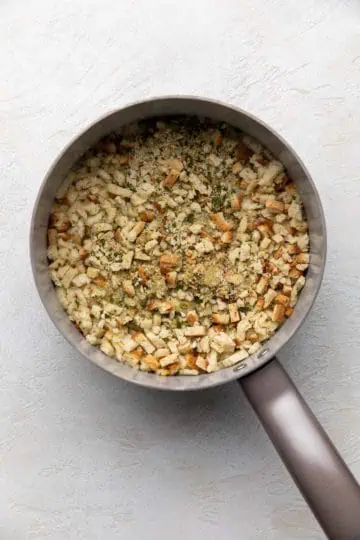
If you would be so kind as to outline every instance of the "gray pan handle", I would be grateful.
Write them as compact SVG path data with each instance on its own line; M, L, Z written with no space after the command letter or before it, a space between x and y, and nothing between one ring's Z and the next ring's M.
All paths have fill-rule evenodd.
M278 361L275 359L254 373L239 380L240 384L287 468L324 531L330 540L360 540L360 487L327 435L287 374Z

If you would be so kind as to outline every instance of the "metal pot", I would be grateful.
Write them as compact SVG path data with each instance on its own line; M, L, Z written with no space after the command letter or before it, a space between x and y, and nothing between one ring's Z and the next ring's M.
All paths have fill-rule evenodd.
M325 264L326 250L326 227L320 199L312 179L297 155L281 137L259 120L244 111L210 100L191 97L166 97L136 103L113 113L97 121L68 145L53 165L43 182L36 201L31 224L30 243L31 262L36 285L42 301L51 319L67 340L84 356L107 371L124 380L150 388L176 391L199 390L238 379L248 399L258 415L279 454L326 534L333 540L360 540L360 487L294 385L274 356L296 332L310 311L321 284ZM266 344L262 350L239 365L210 374L190 377L182 376L164 378L148 373L137 371L106 356L98 349L89 344L71 322L58 300L48 272L47 251L47 230L50 211L54 197L67 172L77 159L101 137L128 123L145 118L182 114L205 116L227 123L247 133L262 142L285 166L290 176L297 186L302 198L309 225L310 245L310 264L305 285L293 314Z

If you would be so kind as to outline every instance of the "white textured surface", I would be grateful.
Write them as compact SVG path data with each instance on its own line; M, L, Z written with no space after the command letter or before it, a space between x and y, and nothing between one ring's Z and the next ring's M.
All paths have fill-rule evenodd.
M61 148L93 118L135 99L167 93L199 94L228 101L262 117L294 145L313 174L323 200L328 223L329 259L321 295L309 320L282 357L295 380L354 471L360 478L360 338L359 265L360 195L358 150L360 137L360 8L356 0L222 0L118 0L31 0L0 1L0 169L2 192L0 199L0 284L1 321L0 360L0 538L6 540L42 539L61 540L158 540L179 539L236 540L317 540L324 538L236 385L190 395L156 394L123 384L83 360L63 341L48 319L33 287L28 258L28 228L32 206L42 177Z

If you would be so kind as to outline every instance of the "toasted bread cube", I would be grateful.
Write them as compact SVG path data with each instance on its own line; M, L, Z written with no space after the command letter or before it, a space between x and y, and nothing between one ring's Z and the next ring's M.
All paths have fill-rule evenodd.
M191 369L195 369L197 368L196 363L198 355L193 353L189 353L185 355L185 362L186 368Z
M203 326L193 326L184 329L184 335L188 337L201 337L206 335L206 328Z
M217 370L218 368L218 355L216 351L215 350L211 350L211 351L207 356L206 358L208 363L207 368L207 372L209 373Z
M239 362L244 360L245 359L249 356L247 351L244 349L240 349L224 360L223 359L223 363L224 367L229 367L234 365Z
M243 168L240 162L238 161L233 164L232 169L233 174L238 174L242 169Z
M168 348L164 347L164 348L157 349L154 354L155 357L158 358L162 358L169 355L170 354L170 350Z
M122 265L123 269L129 270L131 267L134 256L134 252L132 251L130 251L123 256L122 261Z
M210 351L210 341L208 336L204 336L200 341L199 351L205 353L209 353Z
M118 228L117 230L116 228L115 235L114 234L115 238L115 239L117 242L121 242L122 238L121 234L122 232L120 228Z
M158 310L161 304L161 301L157 299L153 299L149 301L146 307L147 310L150 311L154 311Z
M284 294L281 294L281 293L277 295L274 300L275 303L280 304L286 306L288 305L289 301L289 297Z
M230 244L232 242L233 238L233 233L231 231L227 231L223 233L221 237L221 242L225 244Z
M169 301L163 301L159 303L159 308L158 308L160 313L163 314L169 313L174 310L174 305Z
M132 339L129 335L128 335L124 337L122 341L122 345L125 351L129 353L136 349L138 345L138 343Z
M169 287L175 287L177 282L177 272L173 271L168 273L165 278L167 283Z
M122 284L123 289L126 294L130 297L134 297L135 295L135 289L131 281L129 280L124 280Z
M89 283L89 279L87 275L88 274L82 273L80 274L78 274L74 279L73 277L72 284L73 284L77 287L83 287L83 286L88 284Z
M48 245L51 246L55 246L57 245L57 241L58 233L56 229L48 229Z
M166 344L164 340L158 336L153 332L149 330L145 331L146 336L157 349L166 347Z
M264 293L268 286L269 282L269 281L268 277L264 276L262 276L257 284L256 288L256 292L259 294L264 294Z
M211 348L213 349L220 354L225 353L231 353L234 351L235 347L235 342L224 332L220 332L212 338L211 343Z
M186 341L181 343L178 347L178 351L182 354L189 353L192 349L192 345L190 341L186 340Z
M174 353L160 359L160 363L161 367L166 367L172 364L176 361L178 357L178 353Z
M162 274L166 274L175 268L179 263L179 258L177 255L173 254L163 254L160 258L160 270Z
M251 341L249 342L254 343L258 341L259 341L259 337L257 333L253 330L250 330L246 332L246 340Z
M170 188L174 186L177 181L181 172L176 169L171 169L170 173L168 174L163 183L163 186L167 188Z
M106 287L106 281L103 277L99 276L93 280L93 282L97 287L104 288Z
M238 310L237 305L236 303L232 303L228 305L229 313L230 317L230 321L233 323L237 322L240 320L240 316Z
M139 216L141 220L142 221L148 223L152 222L154 218L154 213L150 211L146 210L146 211L140 213Z
M215 224L218 229L224 232L229 231L233 228L233 224L226 221L222 212L218 212L218 213L211 214L211 219Z
M100 349L102 352L108 356L112 357L115 353L115 351L111 343L105 338L103 338L100 345Z
M127 240L130 242L135 242L136 238L142 233L145 227L145 222L141 221L139 223L138 221L135 225L127 235Z
M296 262L299 264L309 264L309 262L310 258L309 253L307 253L301 252L303 253L299 253L296 257Z
M129 189L120 187L117 185L112 183L108 183L110 184L107 184L107 189L109 193L115 196L121 196L119 197L130 199L133 194L133 192Z
M198 321L198 316L196 312L197 311L192 310L187 312L186 317L187 322L192 325L196 324Z
M265 309L270 306L270 305L273 301L277 295L276 291L272 290L274 289L269 288L264 297L264 307Z
M279 304L275 304L272 314L272 321L275 322L279 322L279 323L283 322L285 315L285 308L283 305Z
M159 360L152 355L146 355L143 361L147 367L148 367L152 370L155 371L160 367L160 363Z
M273 213L282 213L284 210L284 204L280 201L273 199L269 200L267 200L265 204L266 209L267 209Z
M240 210L242 205L243 195L240 193L236 193L238 194L233 195L231 199L231 208L234 210Z
M146 337L145 335L139 332L138 332L134 334L133 338L148 354L152 354L155 350L155 348L152 344Z
M206 371L207 369L208 363L207 359L200 355L199 355L196 360L196 366L203 371Z
M292 268L289 272L289 277L296 280L300 278L302 274L301 271L296 268Z
M216 313L218 314L213 314L211 318L212 322L219 324L225 325L229 324L230 318L228 314L226 313Z

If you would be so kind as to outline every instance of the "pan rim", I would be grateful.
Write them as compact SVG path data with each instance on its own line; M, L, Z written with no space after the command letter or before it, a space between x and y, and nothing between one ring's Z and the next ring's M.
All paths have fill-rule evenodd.
M53 161L40 186L33 208L30 229L30 255L32 271L39 296L52 322L69 343L83 356L99 367L121 379L139 386L166 391L189 391L215 387L248 375L267 364L296 333L305 321L318 295L324 274L327 249L327 240L325 215L317 188L310 174L302 160L288 142L272 128L254 115L242 109L218 100L209 99L205 97L186 95L170 95L154 97L134 102L102 115L91 122L76 135L69 142ZM321 239L321 261L314 279L314 287L303 308L297 322L289 332L285 340L281 340L280 346L271 347L276 336L283 335L286 323L264 344L264 348L258 353L251 356L238 365L222 369L214 373L191 376L161 377L157 375L140 371L120 363L114 359L108 357L96 347L91 346L69 320L64 331L64 321L59 319L51 305L40 278L36 253L37 247L37 217L45 188L51 180L57 166L62 158L70 152L76 143L80 141L83 136L93 128L105 122L113 115L138 107L146 105L152 106L162 102L174 102L190 101L196 104L209 104L231 112L246 118L272 135L289 153L301 169L311 187L312 192L318 212L323 235ZM64 317L69 318L64 310ZM156 116L150 114L146 117Z

